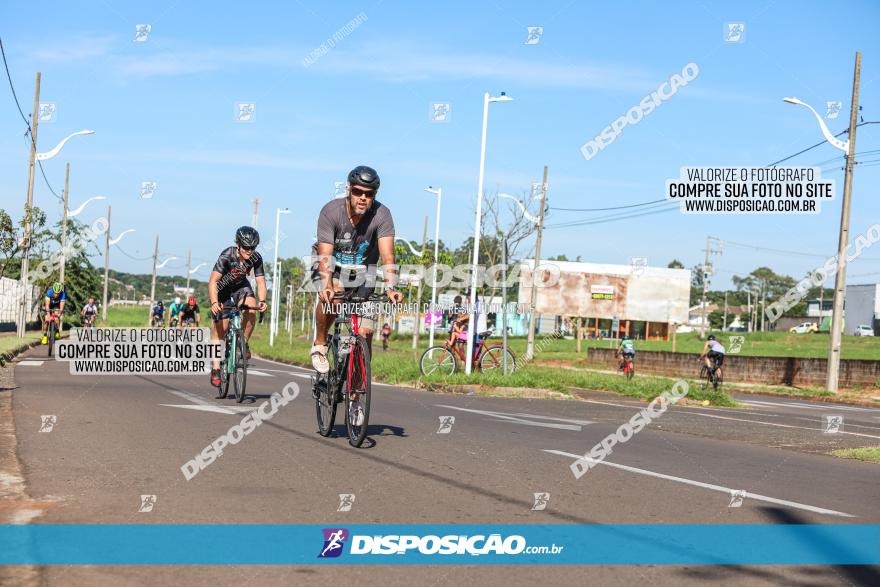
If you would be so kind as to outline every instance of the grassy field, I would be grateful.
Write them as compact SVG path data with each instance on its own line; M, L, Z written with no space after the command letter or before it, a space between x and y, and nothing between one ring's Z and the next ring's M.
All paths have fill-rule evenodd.
M38 340L42 337L40 332L28 331L22 339L18 338L14 332L0 334L0 367L4 366L6 362L10 359L15 352L26 347L31 343Z

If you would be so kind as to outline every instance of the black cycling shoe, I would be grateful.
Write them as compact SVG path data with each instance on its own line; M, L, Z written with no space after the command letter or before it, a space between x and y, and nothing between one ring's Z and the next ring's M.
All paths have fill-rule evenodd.
M210 379L211 385L219 388L221 384L221 378L220 369L211 369Z

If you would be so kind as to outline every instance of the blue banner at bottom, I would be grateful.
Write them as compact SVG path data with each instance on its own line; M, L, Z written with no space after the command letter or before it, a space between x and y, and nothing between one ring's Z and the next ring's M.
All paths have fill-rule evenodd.
M122 564L148 565L169 564L267 564L290 565L317 564L543 564L590 565L606 564L731 565L817 565L880 564L880 525L422 525L146 525L34 525L0 525L0 564L82 564L99 565Z

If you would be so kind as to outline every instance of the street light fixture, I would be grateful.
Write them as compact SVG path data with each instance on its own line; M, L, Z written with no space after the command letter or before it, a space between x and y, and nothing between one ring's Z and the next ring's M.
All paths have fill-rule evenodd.
M96 132L92 130L83 130L74 133L61 140L54 148L46 152L36 154L36 160L41 161L48 160L56 156L70 139L76 136L83 135L93 134Z
M436 289L437 273L437 268L439 252L439 239L440 215L442 196L442 188L433 189L432 186L428 186L424 191L431 193L437 196L436 216L435 222L434 257L432 284L432 293L431 297L429 341L428 346L429 348L433 347L434 342L435 322L434 307L437 301L436 299L437 293Z
M466 366L466 374L470 375L472 368L472 358L474 339L474 331L477 314L475 310L476 298L477 274L476 268L478 264L481 221L481 212L484 178L488 116L489 103L513 101L504 91L497 97L492 97L487 91L484 95L484 105L482 129L481 151L478 186L474 241L472 260L472 274L470 298L470 308L471 318L468 323Z
M112 246L116 244L121 241L121 240L127 233L136 232L136 230L134 229L127 229L121 233L115 238L111 240L108 241L108 246Z
M79 207L75 210L68 213L68 218L73 218L80 214L90 202L95 201L104 200L107 198L103 196L95 196L87 200Z
M539 218L531 214L519 200L515 197L511 195L507 194L498 194L498 197L503 198L509 199L515 202L522 212L524 217L528 220L534 224L538 224Z
M174 256L172 256L167 258L159 264L155 266L157 270L162 268L169 262L178 258Z
M194 268L188 271L190 272L187 272L191 275L198 271L201 267L205 266L208 263L201 263Z
M276 218L273 269L271 309L269 335L269 342L270 346L274 346L274 340L278 325L277 315L280 306L278 292L278 281L280 278L280 268L278 262L278 253L280 226L280 214L289 214L292 212L287 208L276 208Z
M836 138L829 130L823 119L813 107L797 98L784 98L783 101L789 103L803 106L809 109L815 116L820 126L822 132L827 141L833 146L845 152L848 152L850 140L842 141Z
M405 243L414 255L420 257L423 255L423 251L418 251L414 248L410 242L402 237L395 237L395 241L397 241Z

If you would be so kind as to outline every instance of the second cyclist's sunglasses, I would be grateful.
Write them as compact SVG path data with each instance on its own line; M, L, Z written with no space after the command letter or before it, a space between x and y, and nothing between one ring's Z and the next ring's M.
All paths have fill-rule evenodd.
M376 194L376 190L370 189L366 189L356 186L352 186L350 189L352 195L356 197L362 197L375 198Z

